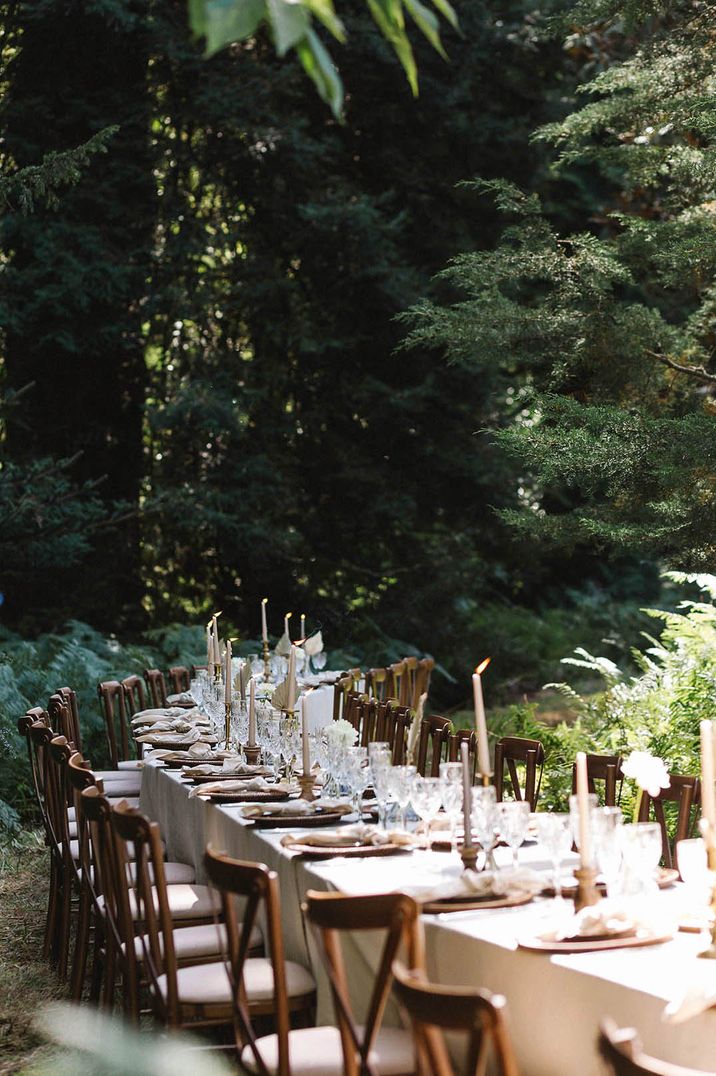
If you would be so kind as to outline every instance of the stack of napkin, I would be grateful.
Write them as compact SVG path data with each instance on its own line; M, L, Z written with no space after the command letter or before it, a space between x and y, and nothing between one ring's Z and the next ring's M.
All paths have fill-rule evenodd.
M281 785L269 784L262 777L256 777L248 780L220 781L213 783L204 783L193 788L189 793L189 798L211 795L217 793L232 793L264 792L281 790Z
M268 816L279 816L283 814L294 816L310 816L315 815L320 807L321 812L333 812L341 814L348 814L352 812L351 804L321 802L320 804L312 803L300 799L295 801L264 804L254 804L243 808L242 815L247 818L254 818Z
M248 765L240 761L233 761L229 759L225 759L222 764L202 764L182 767L182 772L188 776L209 776L223 774L229 774L239 776L268 776L272 772L268 767Z
M184 691L179 693L171 694L167 696L167 703L170 705L193 703L195 701L190 691Z
M545 883L539 873L526 868L522 868L518 870L486 871L479 873L471 870L465 871L456 878L431 888L410 888L406 887L401 890L421 902L478 897L506 898L526 894L536 894L542 891Z

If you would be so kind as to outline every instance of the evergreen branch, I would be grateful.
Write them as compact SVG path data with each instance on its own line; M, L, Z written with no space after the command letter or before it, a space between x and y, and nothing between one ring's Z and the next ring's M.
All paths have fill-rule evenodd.
M669 356L647 349L646 353L664 365L673 370L691 377L704 383L711 384L716 384L716 375L707 371L703 365L699 366L692 366L680 363L673 359Z

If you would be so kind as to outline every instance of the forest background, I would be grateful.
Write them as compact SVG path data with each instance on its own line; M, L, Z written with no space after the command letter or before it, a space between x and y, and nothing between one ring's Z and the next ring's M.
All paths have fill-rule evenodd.
M321 101L294 56L280 58L264 34L205 58L178 0L39 0L2 4L2 273L0 283L0 579L5 723L17 705L68 678L79 661L88 683L116 660L200 658L202 624L214 609L243 641L257 638L259 599L268 594L276 634L284 611L305 612L340 663L377 664L413 651L437 657L434 704L447 710L464 702L470 667L490 653L492 699L510 702L559 676L559 661L577 645L625 658L650 624L641 607L675 601L659 579L663 565L703 569L711 564L712 472L698 453L711 441L709 346L714 224L697 215L713 180L703 102L710 42L701 5L601 4L567 12L565 4L475 0L459 6L460 31L443 30L449 61L416 39L421 92L414 98L393 53L359 0L340 5L350 41L338 58L347 96L341 123ZM666 40L673 48L670 86L649 67ZM64 177L63 152L90 143ZM17 185L13 178L49 159L49 167ZM597 100L584 108L584 87L597 78ZM675 124L666 103L693 107Z

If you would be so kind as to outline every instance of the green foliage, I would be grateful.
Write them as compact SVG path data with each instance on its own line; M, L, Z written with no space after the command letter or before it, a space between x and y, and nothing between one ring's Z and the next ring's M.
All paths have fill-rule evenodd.
M577 716L572 723L563 722L549 728L537 720L534 707L512 707L499 715L493 725L496 736L509 733L542 739L546 754L543 806L564 809L571 789L572 765L577 751L627 756L633 750L647 751L664 760L670 773L696 774L700 772L699 724L702 719L713 719L716 703L716 576L685 576L681 573L669 573L671 581L695 583L709 600L682 600L678 611L648 610L649 615L659 626L659 639L647 638L650 645L632 654L639 671L630 676L608 658L594 656L581 647L563 662L604 681L604 691L582 697L565 683L547 686L561 688ZM620 803L628 816L633 808L634 790L626 781Z
M189 0L189 18L194 33L206 39L206 53L210 56L230 44L252 38L260 28L266 26L279 58L294 49L304 71L314 83L319 94L329 105L337 118L341 116L344 102L343 82L314 25L321 24L337 42L346 43L345 25L336 11L332 0ZM440 36L440 16L457 30L457 16L449 0L429 0L433 7L416 0L365 0L366 5L381 33L390 44L404 69L414 95L418 92L417 64L406 26L406 14L436 51L447 60Z

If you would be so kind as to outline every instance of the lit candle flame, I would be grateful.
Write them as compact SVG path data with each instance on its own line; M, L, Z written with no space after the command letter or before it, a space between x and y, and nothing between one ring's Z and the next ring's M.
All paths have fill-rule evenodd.
M477 675L481 675L485 670L491 661L491 657L487 657L476 667L475 672Z
M265 605L268 603L268 597L264 597L262 600L262 604Z
M289 613L285 614L285 619L287 619L291 618L293 614L292 612L287 612Z

